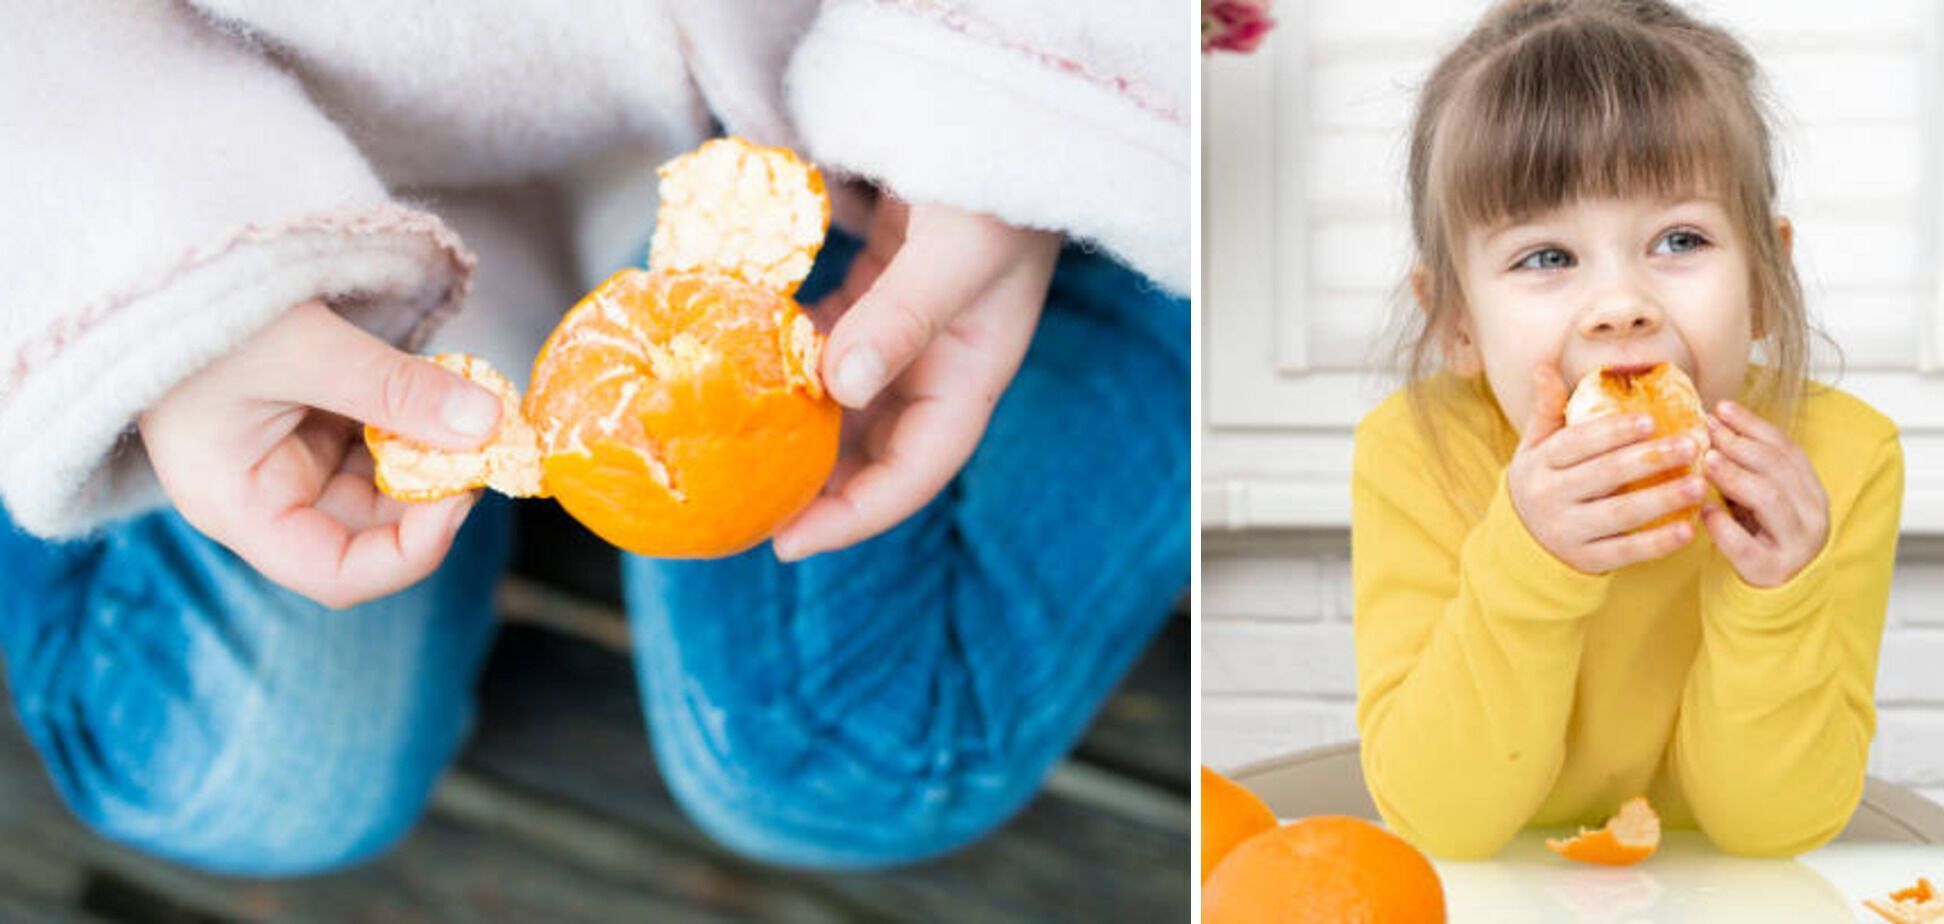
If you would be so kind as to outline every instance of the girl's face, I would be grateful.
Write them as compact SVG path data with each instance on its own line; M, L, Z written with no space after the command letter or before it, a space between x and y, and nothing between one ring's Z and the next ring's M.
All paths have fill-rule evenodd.
M1464 375L1484 371L1506 418L1522 431L1531 412L1533 368L1553 364L1569 386L1597 367L1674 363L1693 379L1706 408L1739 396L1753 338L1749 259L1720 201L1701 195L1675 202L1647 198L1575 200L1552 211L1472 230L1457 255L1467 310L1449 347L1453 368Z

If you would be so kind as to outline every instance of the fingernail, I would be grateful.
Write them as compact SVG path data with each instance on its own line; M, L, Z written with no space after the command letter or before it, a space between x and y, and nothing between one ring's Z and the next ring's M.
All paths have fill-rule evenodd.
M1651 416L1643 415L1636 417L1635 427L1637 431L1644 434L1653 432L1654 426L1654 422Z
M837 371L835 390L841 403L855 407L861 406L869 401L881 387L885 373L885 364L875 349L869 346L861 346L852 349L841 362Z
M472 438L482 438L492 431L500 412L500 401L491 393L477 387L468 385L450 392L441 409L441 419L444 426L457 435Z

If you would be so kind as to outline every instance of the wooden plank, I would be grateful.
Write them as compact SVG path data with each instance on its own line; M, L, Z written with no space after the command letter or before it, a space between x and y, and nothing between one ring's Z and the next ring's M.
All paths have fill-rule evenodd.
M613 876L610 869L590 868L536 840L507 836L496 826L438 811L429 814L399 848L376 862L336 874L286 881L249 880L209 875L106 841L77 823L60 803L10 713L0 724L0 791L7 793L0 821L0 920L106 920L191 924L243 924L247 922L380 922L406 924L452 920L605 924L614 921L720 922L766 920L818 923L853 920L843 906L762 878L694 875L695 862L674 850L652 858L688 876L663 875L651 862L641 875ZM444 804L455 781L446 781L436 801Z
M824 875L770 870L769 875L840 896L888 921L957 921L1179 920L1188 917L1189 862L1185 797L1177 796L1178 812L1138 817L1106 812L1085 801L1049 791L987 840L950 857L905 869L876 873ZM666 842L693 844L698 852L729 868L748 868L748 863L712 845L679 810L659 779L643 729L630 662L615 651L529 627L509 627L495 651L483 687L481 728L462 765L482 778L578 806L606 820L622 822Z

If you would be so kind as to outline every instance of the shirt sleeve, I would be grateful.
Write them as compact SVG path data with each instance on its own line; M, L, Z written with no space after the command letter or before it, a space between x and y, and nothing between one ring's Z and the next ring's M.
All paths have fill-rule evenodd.
M1366 425L1358 431L1353 472L1352 548L1358 687L1357 715L1367 786L1388 825L1434 854L1460 858L1488 856L1498 851L1538 811L1564 761L1566 732L1584 643L1583 617L1600 607L1611 579L1574 570L1537 543L1513 509L1501 475L1482 517L1473 522L1440 513L1450 507L1418 444Z
M132 427L138 414L182 380L299 302L321 297L377 333L409 346L460 303L472 263L452 232L430 215L394 202L360 153L311 101L297 81L274 65L242 30L217 25L184 3L55 4L0 0L0 183L8 207L0 215L0 468L0 499L17 525L44 537L72 536L163 500Z
M1736 854L1783 856L1802 853L1829 841L1845 826L1861 797L1875 720L1873 691L1897 542L1904 475L1900 445L1894 435L1860 456L1868 460L1851 498L1831 497L1831 535L1821 553L1788 582L1770 589L1745 584L1718 555L1703 576L1701 645L1684 691L1671 760L1673 773L1702 830L1723 850Z
M796 130L817 160L880 182L906 201L941 203L993 215L1014 225L1056 230L1101 247L1174 292L1187 290L1190 260L1190 32L1166 3L1082 0L1046 5L980 0L947 4L922 0L831 0L823 8L795 51L786 76L787 103Z

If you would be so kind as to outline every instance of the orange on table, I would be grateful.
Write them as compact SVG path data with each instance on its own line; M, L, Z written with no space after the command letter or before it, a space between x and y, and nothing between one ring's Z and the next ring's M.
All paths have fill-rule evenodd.
M1447 920L1442 882L1427 859L1403 839L1365 820L1339 816L1318 816L1299 820L1252 836L1224 859L1203 886L1202 917L1204 924L1439 924Z
M1223 858L1253 835L1276 827L1279 821L1262 800L1246 788L1203 765L1200 772L1201 788L1200 822L1201 826L1201 880L1205 883Z
M738 553L762 541L813 500L836 462L841 409L824 391L817 373L823 338L791 296L808 273L829 224L829 203L821 175L790 152L730 138L713 140L661 167L661 204L649 270L623 269L582 298L557 326L537 357L526 401L503 422L485 456L526 460L520 476L484 477L466 457L368 433L382 488L406 486L405 499L425 499L486 484L516 496L551 496L597 535L629 551L656 557L711 557ZM534 449L512 448L506 442L529 438Z
M1548 838L1545 843L1553 852L1574 861L1613 866L1630 865L1651 856L1658 848L1661 833L1659 819L1644 796L1637 796L1622 804L1601 829L1589 831L1583 827L1578 835L1564 839Z
M1891 892L1887 899L1865 899L1863 905L1892 924L1923 924L1944 921L1944 897L1940 897L1928 879L1920 877L1914 885Z

